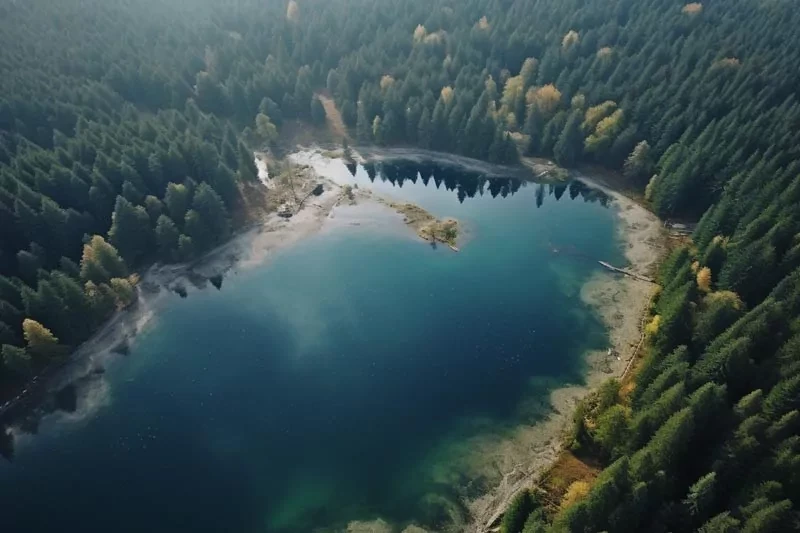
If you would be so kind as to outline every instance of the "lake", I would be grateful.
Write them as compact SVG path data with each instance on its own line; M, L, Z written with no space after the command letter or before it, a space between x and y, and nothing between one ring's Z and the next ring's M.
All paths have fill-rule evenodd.
M302 153L297 156L340 183L358 184L393 199L414 202L440 217L457 217L464 230L460 253L423 243L391 213L382 223L340 223L275 253L260 263L227 272L220 287L191 288L186 298L170 293L156 300L153 319L131 342L127 353L107 356L102 365L52 394L40 408L8 422L0 466L0 498L5 531L156 532L296 532L343 529L349 521L382 518L397 524L441 525L461 511L459 501L476 483L457 471L464 452L457 444L479 433L499 432L538 419L550 388L583 381L585 350L605 348L608 341L602 323L581 300L580 289L598 267L596 260L623 263L613 205L601 194L578 182L555 185L528 183L430 163L390 162L353 166ZM334 211L341 219L359 207Z

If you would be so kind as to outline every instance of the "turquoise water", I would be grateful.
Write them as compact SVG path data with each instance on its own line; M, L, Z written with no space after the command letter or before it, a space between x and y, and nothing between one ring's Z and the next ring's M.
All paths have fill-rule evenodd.
M341 529L349 520L383 518L398 523L442 524L469 479L447 484L433 474L450 466L449 447L480 432L501 431L535 416L526 406L546 393L546 386L582 381L584 350L607 345L603 328L578 295L599 259L622 262L612 211L598 194L578 184L556 188L511 180L491 181L463 171L410 164L357 168L355 178L340 163L315 160L320 169L401 200L416 201L437 215L458 217L467 232L460 254L421 243L400 224L395 230L341 224L280 251L262 265L229 271L220 289L191 290L185 299L173 294L159 300L154 320L132 341L128 355L108 358L101 371L85 376L55 396L51 414L10 422L14 450L0 461L0 499L7 531L156 532L301 532L322 528ZM416 171L433 174L427 186Z

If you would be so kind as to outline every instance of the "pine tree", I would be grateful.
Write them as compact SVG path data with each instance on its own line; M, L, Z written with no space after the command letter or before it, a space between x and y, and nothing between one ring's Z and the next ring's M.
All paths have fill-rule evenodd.
M653 165L651 151L649 143L645 140L638 143L624 163L624 174L629 180L640 181L647 179L652 175Z
M626 445L628 436L628 416L624 407L620 405L615 405L607 410L599 417L594 435L595 440L610 457L617 457L622 454L624 446Z
M786 531L793 519L792 512L792 503L788 500L783 500L767 507L756 513L745 521L742 529L742 533L780 533Z
M241 141L238 146L238 167L239 179L245 183L258 181L258 170L255 164L255 159L253 153ZM178 213L170 210L170 217L174 220L182 220L185 214L185 211L178 216ZM188 208L188 200L186 204Z
M575 110L570 115L553 149L554 156L557 162L563 166L572 166L580 160L582 153L583 136L581 128L582 114L581 110Z
M164 210L164 206L162 202L156 197L149 194L144 200L144 206L152 223L155 224L157 220Z
M324 107L319 97L315 95L311 98L310 109L310 114L312 122L318 125L324 125L326 121L326 112Z
M800 409L800 375L794 375L786 378L774 386L767 396L764 402L764 413L773 419L777 419L788 412L796 409Z
M739 533L740 531L739 527L740 523L737 519L731 517L729 512L724 512L715 516L709 520L698 529L698 533Z
M184 184L169 183L167 187L164 199L170 219L182 221L188 208L191 200L190 192Z
M84 286L84 290L94 324L98 325L108 318L114 311L116 307L116 298L109 286L105 283L101 283L97 284L93 281L87 281Z
M695 520L704 520L713 505L715 496L716 472L710 472L702 477L692 485L685 501L690 513Z
M372 123L368 117L363 103L359 102L357 109L357 124L356 122L357 137L360 142L366 143L371 141L373 137Z
M127 269L125 264L115 247L108 243L100 235L94 235L88 243L84 245L81 263L81 279L84 281L93 281L96 283L107 281L112 277L121 277L127 275Z
M111 278L109 285L115 296L118 308L124 308L129 306L136 299L136 294L133 286L128 279L122 278Z
M118 250L127 263L133 265L143 258L149 251L153 238L149 215L143 207L134 205L119 195L114 212L112 225L109 231L109 240Z
M192 235L187 226L187 232L197 244L206 238L209 244L216 244L220 242L229 235L230 225L226 208L220 197L213 188L207 184L203 183L197 187L192 204L192 210L198 213L203 226L205 227L208 234L199 240L197 235Z
M426 149L431 147L431 118L429 110L426 107L423 111L419 121L417 139L418 137L418 145L422 148Z
M195 252L194 244L191 238L187 235L181 234L178 240L178 259L181 261L186 262L194 258Z
M269 145L275 143L278 139L278 132L276 127L265 113L259 113L256 117L255 123L256 127L256 132L261 141ZM319 100L315 98L315 100Z
M156 225L155 233L156 243L159 249L160 256L163 261L170 262L175 260L178 247L178 241L180 233L176 225L170 218L165 215L160 215Z
M529 491L526 489L518 493L514 498L509 506L506 510L499 530L503 533L521 533L523 529L526 520L534 508L534 501Z
M2 362L4 366L19 375L26 376L32 373L32 363L30 355L26 351L25 349L15 346L6 344L0 347L0 355L2 355Z

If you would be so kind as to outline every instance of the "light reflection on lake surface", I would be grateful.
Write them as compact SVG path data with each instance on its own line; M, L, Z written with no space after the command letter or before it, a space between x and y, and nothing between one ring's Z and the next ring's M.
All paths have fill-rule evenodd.
M163 290L153 300L153 320L117 352L98 356L32 407L7 417L0 464L0 498L4 503L4 524L11 531L307 531L380 516L402 525L413 521L435 527L460 510L459 500L470 480L449 450L464 438L534 420L549 387L581 380L584 350L606 345L605 331L578 295L599 259L621 262L612 211L605 196L579 183L537 184L428 163L388 162L353 166L301 153L296 157L338 182L367 187L384 196L417 203L439 217L452 216L462 221L470 237L460 253L431 248L403 231L341 225L282 250L260 266L234 269L212 283L197 275L185 298Z

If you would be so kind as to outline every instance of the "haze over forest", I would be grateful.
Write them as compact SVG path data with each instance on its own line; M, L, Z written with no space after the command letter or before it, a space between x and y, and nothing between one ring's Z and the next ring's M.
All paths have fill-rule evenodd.
M513 166L526 157L546 157L569 169L592 164L617 173L617 185L634 192L660 217L698 223L690 240L678 242L657 273L660 289L647 322L646 355L629 387L610 382L580 407L570 440L573 454L599 462L604 470L588 484L572 487L562 502L547 502L535 488L518 496L500 525L503 532L783 532L800 530L800 275L800 70L800 11L786 0L734 0L687 3L669 0L197 0L61 0L57 2L4 2L0 11L0 400L13 398L33 376L63 360L116 312L136 301L138 276L149 264L190 262L222 243L247 222L245 199L261 188L253 151L290 152L298 130L324 131L327 114L321 98L332 99L347 129L331 139L339 146L413 146Z

